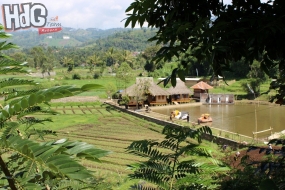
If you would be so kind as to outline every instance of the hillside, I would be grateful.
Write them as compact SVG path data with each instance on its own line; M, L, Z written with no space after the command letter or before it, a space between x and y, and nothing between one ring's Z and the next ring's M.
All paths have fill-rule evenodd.
M85 44L88 46L94 47L94 49L101 50L106 50L112 47L132 51L140 51L138 52L145 50L146 48L154 43L149 42L148 39L149 39L155 35L156 30L154 29L148 29L145 28L141 29L136 29L124 31L119 31L116 33L105 38L104 38L93 40Z
M154 44L147 41L147 40L155 35L156 29L145 29L147 28L139 29L115 28L111 29L103 30L95 28L82 29L64 28L59 32L39 35L37 30L25 30L9 33L13 35L8 41L16 44L23 48L27 48L28 49L37 46L71 47L90 48L94 50L106 50L112 47L131 51L142 51L146 49L149 45Z

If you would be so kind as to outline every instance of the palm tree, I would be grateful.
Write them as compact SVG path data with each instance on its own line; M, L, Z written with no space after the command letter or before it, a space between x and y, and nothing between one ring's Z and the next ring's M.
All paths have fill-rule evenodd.
M115 53L114 48L109 48L109 50L105 52L105 55L104 56L106 60L106 65L109 66L113 66L116 62L116 57L117 57Z
M63 66L67 66L68 68L67 72L68 70L68 72L72 71L74 67L74 63L72 59L65 56L64 56L61 61L62 61L63 65Z
M123 50L122 54L121 54L120 58L122 62L127 62L133 69L133 63L134 57L131 52L127 50Z
M102 60L97 54L93 54L95 55L90 56L87 58L87 62L90 72L94 71L95 67L99 65L102 61Z

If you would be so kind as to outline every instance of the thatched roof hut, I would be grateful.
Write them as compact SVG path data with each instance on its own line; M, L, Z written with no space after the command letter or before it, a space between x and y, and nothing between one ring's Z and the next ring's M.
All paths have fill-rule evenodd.
M136 83L127 88L120 93L123 95L123 96L127 94L129 96L137 96L137 92L138 88L143 88L143 86L144 86L148 87L147 92L148 90L148 93L154 96L163 95L167 96L171 94L156 84L154 82L152 77L139 77L137 78L136 79Z
M200 82L196 84L191 87L190 88L194 89L205 90L213 89L213 87L202 81L200 81Z
M213 89L213 87L202 81L200 81L200 82L196 84L189 88L195 89L194 90L194 97L199 97L200 99L200 95L203 93L209 93L208 91L209 89Z
M175 87L171 87L167 90L171 95L178 94L190 94L194 92L188 88L183 81L182 81L178 79L175 81L177 82Z

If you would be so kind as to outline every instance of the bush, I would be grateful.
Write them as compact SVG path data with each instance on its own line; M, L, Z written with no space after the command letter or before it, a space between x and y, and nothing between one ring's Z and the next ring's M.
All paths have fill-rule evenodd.
M81 76L79 74L75 73L74 75L73 73L72 79L75 80L80 80L81 78Z
M112 97L114 99L119 99L120 98L120 94L117 92L113 94Z
M96 79L100 78L100 73L96 72L95 72L93 76L94 79Z

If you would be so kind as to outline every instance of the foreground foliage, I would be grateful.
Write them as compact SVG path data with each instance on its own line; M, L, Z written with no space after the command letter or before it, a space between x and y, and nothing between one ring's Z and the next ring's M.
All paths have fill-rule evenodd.
M179 0L175 1L171 0L137 0L130 5L126 10L127 16L125 24L126 27L130 25L134 28L138 24L142 27L146 22L149 28L158 28L155 37L148 39L159 44L164 44L157 53L156 59L170 60L174 56L179 57L179 53L186 53L188 57L195 57L198 62L206 61L210 63L215 77L224 76L224 72L232 70L229 64L233 61L236 62L243 59L250 67L256 59L261 62L260 69L270 77L278 79L271 84L271 89L277 91L277 95L272 98L272 101L277 99L276 102L282 104L285 96L284 61L284 47L283 42L285 31L284 19L285 1L279 0L271 0L264 2L257 0L246 1L242 0L233 0L231 4L225 5L223 1L215 0ZM182 62L184 67L175 69L169 78L165 80L167 84L171 77L172 86L176 86L176 75L185 80L184 71L187 70L189 62ZM279 73L271 72L278 66ZM191 51L187 53L190 48Z
M217 173L223 172L229 170L222 163L214 159L211 153L210 148L199 145L201 142L201 135L204 133L212 134L209 127L205 126L194 131L186 127L165 126L162 133L165 135L165 139L160 142L153 140L149 140L135 141L127 148L128 152L143 157L149 158L147 161L131 165L129 165L130 169L134 170L133 174L129 175L130 178L135 179L142 179L153 184L157 185L159 189L213 189L217 188L217 183L214 177ZM133 189L156 189L157 187L141 183L134 186ZM199 156L199 161L192 156ZM208 161L202 161L203 157L208 159ZM199 142L194 142L195 138Z
M34 124L39 123L50 122L50 119L42 117L39 113L52 114L56 114L51 109L42 109L41 104L48 105L49 100L71 96L92 89L100 88L102 86L89 84L81 87L69 86L59 86L47 89L42 89L32 81L28 80L21 80L12 78L0 81L0 88L4 101L0 108L0 125L1 129L0 148L0 184L3 189L10 189L14 190L21 189L34 189L81 188L94 187L98 182L93 177L92 173L79 163L80 158L100 162L99 158L108 154L108 151L102 150L83 142L71 141L67 139L62 139L40 143L36 140L39 138L43 141L45 135L57 135L54 131L48 130L44 130L34 127ZM23 64L17 62L4 55L2 51L17 47L14 44L3 42L0 45L0 74L11 73L26 72ZM0 38L6 38L10 36L4 32L0 32ZM0 24L0 30L4 28Z

